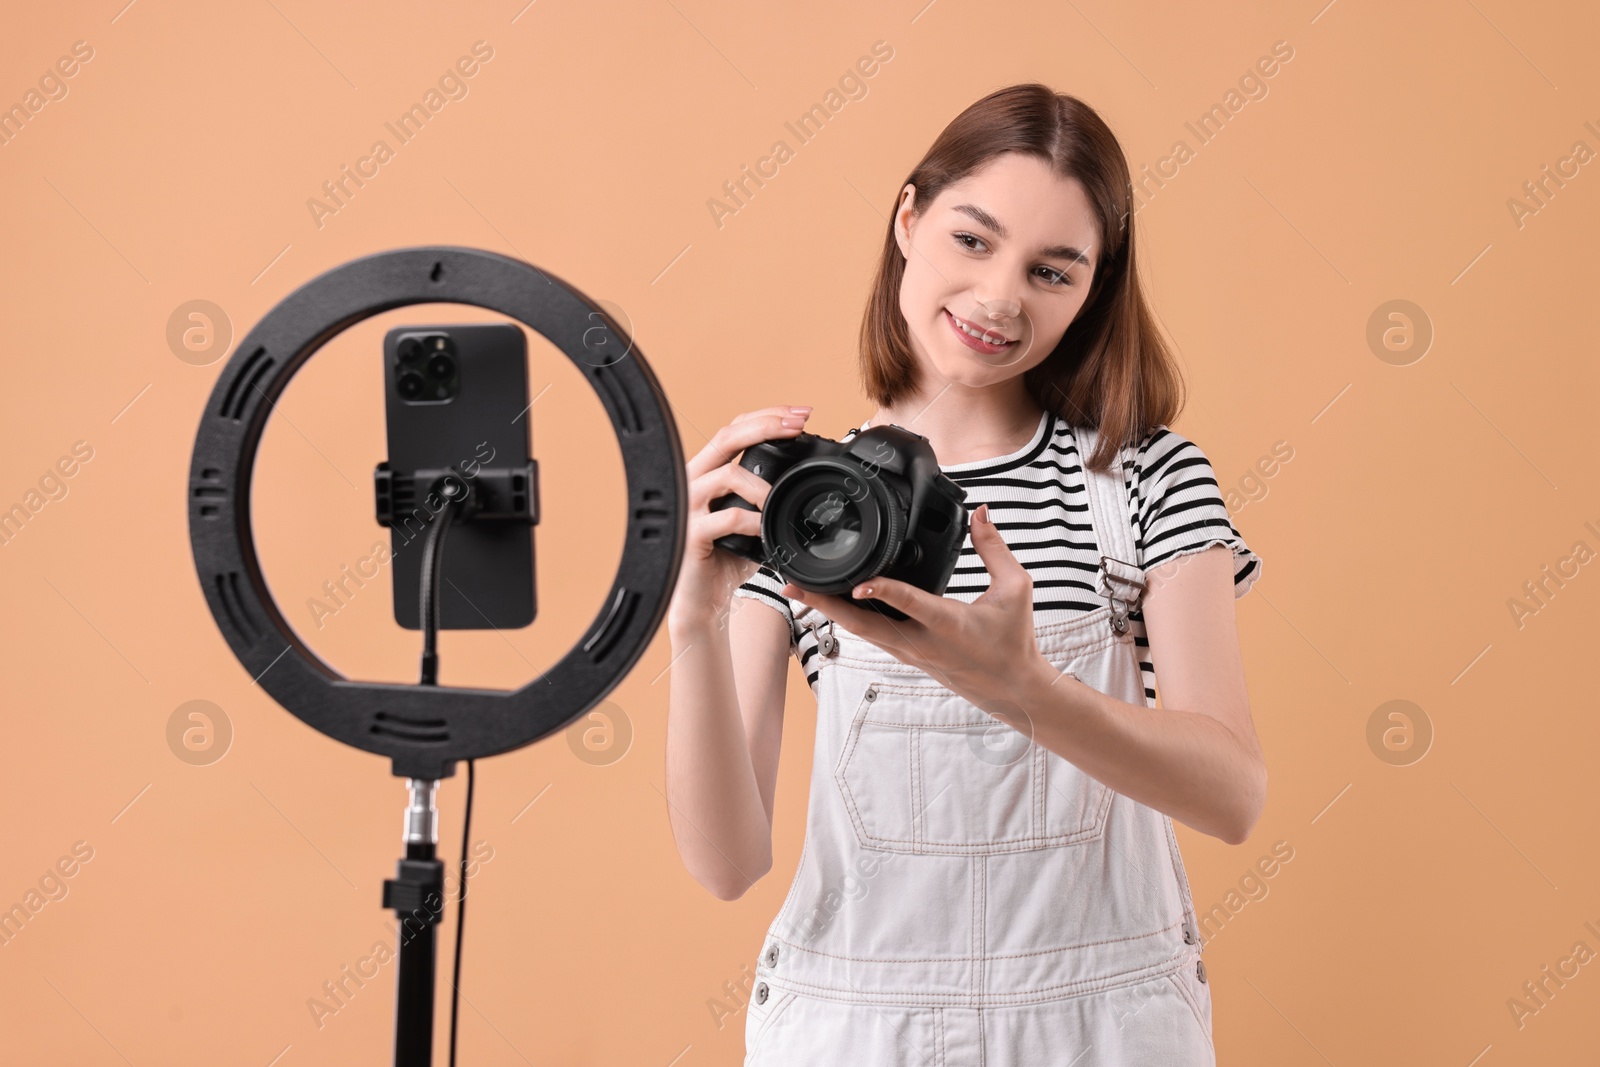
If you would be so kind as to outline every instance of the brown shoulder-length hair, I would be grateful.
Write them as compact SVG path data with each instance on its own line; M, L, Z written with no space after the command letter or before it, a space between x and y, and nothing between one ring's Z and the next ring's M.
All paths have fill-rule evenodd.
M1085 461L1093 470L1106 470L1117 448L1137 442L1157 426L1173 422L1184 403L1182 376L1146 302L1136 271L1132 187L1122 147L1100 116L1084 102L1035 82L999 89L971 105L947 125L899 188L915 186L914 213L919 217L946 187L966 177L1003 152L1025 153L1047 161L1058 175L1081 182L1099 222L1099 260L1086 301L1050 356L1024 374L1025 387L1043 409L1053 410L1072 426L1098 429L1098 446ZM905 261L896 242L892 213L860 332L860 368L865 395L881 406L890 406L916 385L916 364L898 299Z

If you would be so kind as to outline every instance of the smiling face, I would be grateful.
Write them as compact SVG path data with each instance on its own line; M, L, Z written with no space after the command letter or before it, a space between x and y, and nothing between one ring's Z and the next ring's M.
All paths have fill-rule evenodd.
M1030 155L1008 152L996 157L968 177L943 189L920 216L912 216L916 190L908 184L896 213L894 234L906 261L898 300L921 369L920 390L935 394L949 383L977 389L1018 376L1048 357L1085 303L1100 257L1098 221L1080 182L1056 175L1045 161Z

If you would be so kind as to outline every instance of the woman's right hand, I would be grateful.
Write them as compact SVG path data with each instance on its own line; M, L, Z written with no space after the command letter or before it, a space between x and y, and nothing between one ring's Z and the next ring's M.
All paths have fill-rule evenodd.
M689 511L685 552L669 609L670 625L696 624L720 620L728 610L734 591L758 569L760 565L716 546L714 540L733 533L760 537L762 512L772 485L735 461L746 448L765 441L798 436L802 432L811 407L774 406L739 415L716 432L701 451L687 463ZM710 502L730 492L757 506L757 512L734 506L711 511Z

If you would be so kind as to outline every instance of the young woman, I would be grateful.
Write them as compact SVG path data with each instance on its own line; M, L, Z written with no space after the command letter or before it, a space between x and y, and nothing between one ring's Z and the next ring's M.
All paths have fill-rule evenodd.
M847 596L814 595L712 545L717 536L760 533L757 512L707 507L730 491L761 507L771 486L735 462L746 446L802 432L810 408L769 408L736 417L691 462L690 543L668 618L673 647L667 755L669 818L686 867L721 899L734 900L771 868L772 815L789 652L798 657L818 704L806 838L793 884L760 949L746 1020L746 1067L850 1062L875 1067L1212 1064L1211 1003L1192 898L1171 820L1234 844L1245 842L1265 802L1266 771L1249 710L1232 602L1258 579L1262 563L1233 528L1206 455L1168 426L1181 408L1181 382L1137 283L1128 169L1117 140L1092 108L1040 84L995 91L954 119L902 185L860 335L864 390L878 409L845 440L873 425L897 424L928 438L945 474L966 490L971 529L943 597L880 577ZM875 611L866 598L901 609L905 621Z

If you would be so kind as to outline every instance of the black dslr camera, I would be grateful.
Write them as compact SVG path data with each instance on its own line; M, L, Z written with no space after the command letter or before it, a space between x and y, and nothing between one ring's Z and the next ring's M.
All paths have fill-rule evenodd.
M761 537L733 534L717 538L714 544L743 558L771 566L793 584L810 591L847 597L857 584L882 575L942 596L968 533L966 491L943 473L926 438L895 425L867 428L845 444L805 432L793 437L766 441L745 449L740 465L773 485L761 518ZM712 512L732 506L755 511L758 507L730 492L710 502ZM857 601L893 619L906 620L905 613L872 597Z

